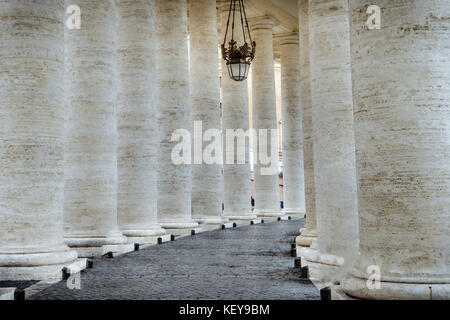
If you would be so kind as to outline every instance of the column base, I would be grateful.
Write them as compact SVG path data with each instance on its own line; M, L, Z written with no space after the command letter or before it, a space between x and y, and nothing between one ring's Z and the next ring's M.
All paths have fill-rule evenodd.
M297 247L310 247L313 240L317 238L317 231L315 230L309 230L305 228L301 228L303 229L300 229L300 234L297 238L296 236L296 243Z
M167 221L162 220L158 222L160 224L162 228L166 229L166 231L168 231L167 229L191 229L196 228L199 226L198 223L193 220L179 221L171 221L165 220Z
M228 218L224 217L210 216L211 217L205 216L201 217L194 217L195 220L199 223L200 227L202 230L202 232L206 231L210 231L225 228L222 226L225 226L230 223ZM199 232L194 231L197 233Z
M243 215L239 213L224 213L224 217L229 219L231 221L235 220L242 221L250 221L258 218L257 217L255 214L254 214L250 212L248 214L244 215Z
M79 247L73 248L77 250L79 257L83 257L87 258L94 257L100 257L109 253L111 253L115 256L135 251L135 243L123 243L125 244L107 245L96 247Z
M162 228L157 224L154 225L145 229L120 229L127 238L127 243L136 243L141 245L152 244L158 244L158 238L166 234L166 230Z
M280 211L285 215L286 215L297 218L303 218L305 214L305 213L304 209L297 208L285 208Z
M78 257L76 250L70 250L66 245L61 245L50 251L40 251L37 249L12 250L5 252L0 252L0 279L5 280L61 280L62 276L62 269L66 266L76 261Z
M429 283L413 283L391 282L381 281L379 289L369 289L367 283L367 279L358 278L353 276L342 281L341 287L346 294L353 298L375 300L450 300L450 283ZM436 280L431 281L435 282Z
M201 217L194 217L194 220L201 225L221 225L227 222L229 222L229 219L226 217L205 216L204 216L199 216Z
M314 248L303 248L302 253L302 262L309 266L310 278L311 281L320 282L320 286L325 286L337 283L342 280L344 276L342 268L345 260L344 258L337 256L328 254L324 254Z
M254 212L258 217L280 217L286 215L281 210L273 209L255 209Z
M0 301L13 300L14 300L15 296L14 294L16 289L14 288L0 288Z
M110 235L101 236L97 236L76 234L70 234L65 236L64 240L67 245L77 251L80 258L98 257L103 255L109 252L117 253L121 254L122 253L130 252L134 250L134 244L127 243L127 238L118 232Z

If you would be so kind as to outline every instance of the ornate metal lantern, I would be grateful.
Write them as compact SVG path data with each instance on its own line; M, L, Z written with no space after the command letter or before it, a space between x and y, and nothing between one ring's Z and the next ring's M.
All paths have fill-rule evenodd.
M246 14L243 0L230 0L230 6L224 40L223 44L221 45L222 51L222 57L226 62L229 75L234 81L242 81L247 79L251 63L255 56L256 43L252 40ZM243 39L243 45L239 47L234 37L236 14L236 10L239 10L240 18L240 22L242 27ZM228 32L230 25L230 21L232 22L231 27L231 39L226 47ZM246 41L248 37L249 43ZM245 20L245 26L243 25Z

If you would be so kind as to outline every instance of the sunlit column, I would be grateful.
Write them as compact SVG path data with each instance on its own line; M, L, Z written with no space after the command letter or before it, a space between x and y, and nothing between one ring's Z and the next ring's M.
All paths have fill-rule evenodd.
M190 102L189 79L188 41L187 22L187 5L186 0L156 0L156 53L157 61L156 74L158 85L156 100L158 110L159 138L158 177L158 220L162 227L172 229L189 229L199 225L192 219L191 192L192 178L191 165L186 163L178 164L173 161L172 154L174 148L180 141L172 141L172 134L179 129L188 130L192 135L191 107ZM192 137L188 135L190 142Z
M310 265L311 278L319 278L323 281L339 282L354 262L357 251L358 230L355 153L351 69L348 11L348 0L329 0L327 1L310 1L309 14L311 83L312 105L312 122L314 138L314 161L315 193L318 235L317 242L317 250L304 250L303 255Z
M156 90L155 70L156 66L155 49L155 0L116 0L118 15L118 113L118 218L120 230L128 237L128 242L139 243L155 242L157 237L166 233L157 223L157 156L159 139L157 124L157 110L154 97Z
M281 82L283 147L282 151L283 157L283 178L284 206L283 213L288 214L305 215L305 209L304 169L303 152L302 111L301 109L300 88L299 37L298 33L289 33L278 37L281 54Z
M127 240L119 230L117 220L117 119L116 26L115 5L113 0L100 1L82 0L66 1L81 8L81 30L65 30L65 76L67 112L65 139L65 197L64 216L65 238L68 245L77 249L80 256L86 257L100 255L112 250L110 246L115 246L113 250L128 250L128 247L122 246Z
M273 35L274 22L266 17L258 17L252 18L250 22L253 40L256 41L257 47L256 57L252 64L252 114L253 128L258 132L258 139L254 143L255 159L254 171L255 193L255 214L262 217L267 216L283 216L280 207L280 200L278 170L278 142L276 112L275 77L274 72ZM269 165L263 163L262 155L271 156Z
M77 252L69 249L63 242L63 220L64 186L63 163L64 96L63 80L64 62L64 1L50 1L40 0L27 3L21 1L12 0L0 2L0 180L0 280L37 280L61 277L61 270L64 264L74 261L77 257Z
M239 149L235 153L236 157L234 163L226 163L226 145L224 145L223 187L224 215L231 220L251 220L257 218L251 211L251 197L249 147L249 138L243 151L246 159L245 163L239 164L236 160ZM229 77L225 61L222 59L222 110L223 116L222 121L223 135L229 134L232 131L241 130L245 132L249 130L249 116L247 80L240 82L236 82ZM218 2L220 12L221 28L222 32L221 43L227 26L227 20L229 13L229 1ZM236 24L235 38L238 43L243 44L241 24ZM229 42L230 36L227 37Z
M208 150L210 146L221 145L220 98L220 89L218 63L217 22L216 0L198 0L189 2L190 66L190 76L191 102L193 121L196 121L196 126L202 126L195 129L194 136L196 143L194 149L200 161L195 162L192 171L192 210L194 219L203 224L220 224L226 221L222 216L222 164L221 150L215 150L216 154ZM212 163L215 159L220 161Z
M310 65L309 24L309 7L308 0L299 0L299 28L300 50L300 100L303 116L303 137L304 173L305 195L306 219L306 226L300 230L301 235L296 238L297 248L297 255L301 255L302 248L310 246L313 239L317 238L317 228L316 213L315 194L313 144L312 111L310 76Z

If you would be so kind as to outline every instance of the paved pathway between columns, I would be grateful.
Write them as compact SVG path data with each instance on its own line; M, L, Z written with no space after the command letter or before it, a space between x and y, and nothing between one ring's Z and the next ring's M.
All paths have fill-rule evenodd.
M157 299L183 299L239 300L243 299L274 300L308 300L321 298L318 290L309 280L299 280L299 270L293 268L294 262L290 254L290 244L298 233L299 229L304 223L304 219L276 222L224 230L217 230L203 233L190 237L181 238L176 241L154 246L113 259L95 259L93 268L81 273L81 290L69 290L64 280L31 297L31 299Z

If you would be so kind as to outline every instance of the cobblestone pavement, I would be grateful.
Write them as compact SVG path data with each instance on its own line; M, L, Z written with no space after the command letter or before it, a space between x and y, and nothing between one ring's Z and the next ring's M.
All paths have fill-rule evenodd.
M31 297L31 299L137 299L164 299L183 300L187 299L236 300L246 299L251 300L299 300L320 299L319 290L309 281L299 279L299 270L293 268L294 262L290 254L290 246L305 220L303 219L289 221L275 222L224 230L218 230L202 233L195 236L182 238L175 241L148 248L112 259L103 258L94 260L94 268L81 273L81 290L69 290L64 280Z

